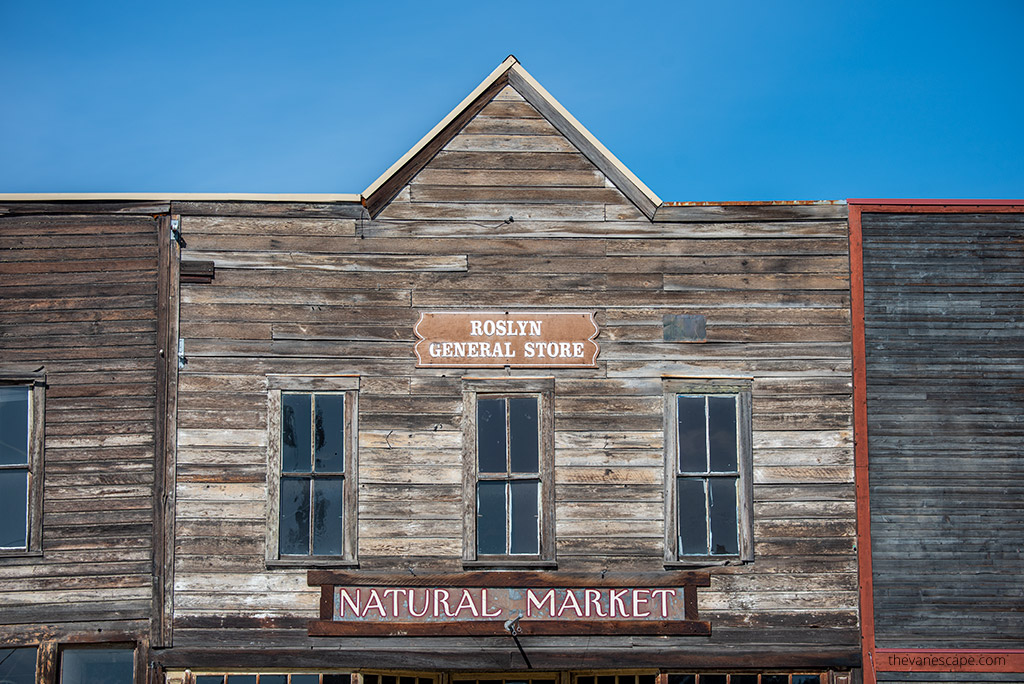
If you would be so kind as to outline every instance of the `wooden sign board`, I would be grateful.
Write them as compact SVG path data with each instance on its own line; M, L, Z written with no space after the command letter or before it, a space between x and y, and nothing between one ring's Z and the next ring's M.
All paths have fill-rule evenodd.
M505 367L552 368L595 367L599 348L594 338L600 333L592 312L423 312L413 331L419 339L415 346L418 367L501 368Z
M321 587L320 619L309 624L310 636L401 635L601 634L710 635L710 623L698 620L696 587L709 585L709 576L699 573L675 573L654 577L641 576L597 578L540 573L478 573L419 577L370 575L310 571L308 584Z

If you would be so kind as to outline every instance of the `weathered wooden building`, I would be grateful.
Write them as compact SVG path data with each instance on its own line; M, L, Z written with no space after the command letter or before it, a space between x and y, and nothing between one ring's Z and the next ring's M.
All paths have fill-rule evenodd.
M856 430L865 681L875 682L1024 682L1024 506L1024 240L1024 204L1003 202L850 200L856 388Z
M846 203L681 204L660 201L510 57L377 182L360 195L277 197L170 197L144 221L177 234L160 238L167 266L149 278L163 308L145 348L155 373L161 349L168 373L152 376L153 406L143 472L145 536L119 559L116 543L103 548L114 574L134 558L154 564L139 594L140 621L118 638L137 645L152 682L420 684L523 682L570 684L798 684L856 681L861 663L854 473L849 262ZM0 560L0 574L19 577L62 557L47 543L65 544L49 468L62 454L46 431L41 557ZM50 420L58 340L28 361L47 365L47 426ZM61 506L95 506L113 526L129 525L95 494ZM28 219L3 218L0 237L35 257L13 227ZM90 419L91 440L115 440L128 421L107 427ZM43 639L7 626L3 645L35 646ZM67 582L101 601L92 581L64 566ZM69 589L26 600L79 604ZM2 322L19 341L25 319ZM23 624L40 623L40 611L25 606ZM114 373L98 362L81 373Z
M166 375L167 297L170 272L169 206L140 202L98 202L8 198L0 204L0 681L29 682L38 666L40 681L53 681L61 654L68 683L97 664L144 682L152 618L163 596L153 582L161 577L162 562L153 545L164 527L153 501L160 484L155 465L163 461Z

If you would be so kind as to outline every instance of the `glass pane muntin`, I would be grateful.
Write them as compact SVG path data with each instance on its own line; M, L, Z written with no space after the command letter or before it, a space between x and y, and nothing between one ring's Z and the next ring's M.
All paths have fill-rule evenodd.
M537 556L540 552L541 487L540 480L540 398L535 395L514 394L510 395L480 395L477 399L477 552L486 555Z
M282 392L281 441L282 464L280 505L279 550L282 556L339 556L344 554L343 526L345 465L347 448L346 417L346 394L341 392L318 393ZM285 490L294 494L301 490L300 500L290 500L286 511ZM304 530L298 530L295 525L304 526Z
M677 447L676 464L677 550L680 556L733 556L739 553L738 524L739 447L738 426L739 396L734 394L712 394L708 395L680 394L676 396L676 412Z

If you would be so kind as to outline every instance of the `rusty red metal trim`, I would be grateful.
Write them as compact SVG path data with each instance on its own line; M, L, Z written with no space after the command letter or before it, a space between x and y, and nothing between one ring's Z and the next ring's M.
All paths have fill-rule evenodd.
M883 648L875 650L876 661L874 670L885 672L968 672L1017 673L1024 672L1024 649L899 649Z
M875 640L874 627L872 567L870 525L870 505L868 471L868 433L866 387L866 358L863 247L861 224L862 207L851 205L849 213L849 244L852 331L853 393L856 518L857 522L857 545L864 684L875 684L875 672L871 665L874 661Z
M887 199L851 198L846 200L848 205L874 205L878 207L898 206L907 208L936 206L943 207L1016 207L1024 210L1024 199L1008 200L982 199Z

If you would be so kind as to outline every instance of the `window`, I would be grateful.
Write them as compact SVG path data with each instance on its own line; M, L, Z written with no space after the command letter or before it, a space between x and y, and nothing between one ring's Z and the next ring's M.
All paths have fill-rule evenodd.
M356 411L358 378L351 376L269 376L269 482L267 558L268 565L342 565L354 563L356 552L356 469L357 432Z
M8 376L0 373L0 555L18 555L41 552L42 477L44 382L42 375L26 376Z
M135 651L130 648L76 648L62 650L61 659L60 684L133 684L135 670Z
M31 683L35 682L37 651L36 647L27 647L23 648L0 648L0 683L17 683L22 682Z
M464 486L465 510L464 560L465 564L551 566L554 559L553 424L553 378L483 378L463 380L464 416Z
M735 559L752 561L751 431L750 382L743 380L692 380L672 379L665 382L666 504L666 564L697 564Z

